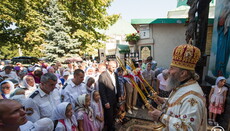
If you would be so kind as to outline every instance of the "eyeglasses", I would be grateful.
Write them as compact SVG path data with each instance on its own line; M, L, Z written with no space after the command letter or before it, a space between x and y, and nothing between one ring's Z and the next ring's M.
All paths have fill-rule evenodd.
M11 88L9 87L1 87L1 89L4 89L9 90Z

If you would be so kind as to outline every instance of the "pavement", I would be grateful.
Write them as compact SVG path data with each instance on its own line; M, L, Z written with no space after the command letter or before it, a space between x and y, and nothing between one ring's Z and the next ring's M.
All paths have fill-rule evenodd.
M148 115L148 111L145 107L145 109L139 108L137 111L133 110L132 109L132 114L126 113L125 119L123 123L116 123L116 131L153 131L153 120ZM208 124L207 131L212 131L213 126L209 126ZM222 131L221 129L220 131Z

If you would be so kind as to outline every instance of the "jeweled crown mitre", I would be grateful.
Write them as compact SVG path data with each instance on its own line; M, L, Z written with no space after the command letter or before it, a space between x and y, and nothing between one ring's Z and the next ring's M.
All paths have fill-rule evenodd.
M171 65L172 66L178 67L184 69L191 70L195 70L196 63L197 63L201 55L200 49L190 44L182 44L184 45L180 45L175 48L174 47L173 53Z

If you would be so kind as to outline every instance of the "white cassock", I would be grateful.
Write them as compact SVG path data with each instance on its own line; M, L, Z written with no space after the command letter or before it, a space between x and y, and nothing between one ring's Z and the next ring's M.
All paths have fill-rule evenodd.
M197 82L193 80L190 80L181 86L172 91L167 102L166 102L164 106L163 111L165 113L160 119L160 120L166 127L162 130L177 131L182 131L186 130L191 131L206 131L207 121L207 116L206 103L203 91Z

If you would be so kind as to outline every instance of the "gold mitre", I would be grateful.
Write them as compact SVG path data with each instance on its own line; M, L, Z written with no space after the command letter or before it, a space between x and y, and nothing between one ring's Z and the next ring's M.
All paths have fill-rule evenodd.
M178 67L184 69L191 70L195 70L196 63L197 63L201 55L200 49L190 44L182 44L184 45L180 45L175 48L174 47L171 65L172 66Z

